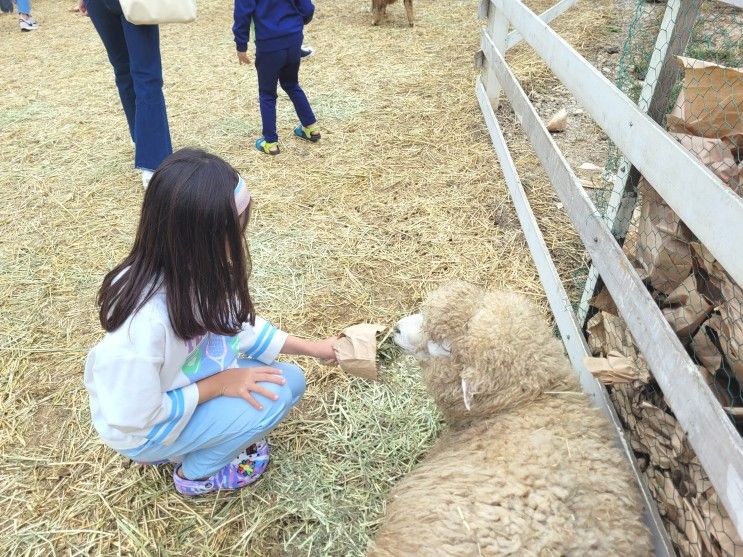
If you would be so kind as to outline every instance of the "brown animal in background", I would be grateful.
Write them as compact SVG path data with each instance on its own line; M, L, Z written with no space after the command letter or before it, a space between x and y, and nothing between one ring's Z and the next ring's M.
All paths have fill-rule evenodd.
M382 18L386 16L386 6L393 3L397 0L372 0L372 17L373 15L372 24L376 26L379 24ZM404 0L404 4L408 21L410 27L413 27L414 23L413 6L413 0Z

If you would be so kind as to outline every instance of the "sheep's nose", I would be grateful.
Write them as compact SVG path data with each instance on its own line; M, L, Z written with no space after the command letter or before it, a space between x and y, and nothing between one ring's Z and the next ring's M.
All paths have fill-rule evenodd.
M393 334L400 334L400 329L398 324L396 324L393 328Z

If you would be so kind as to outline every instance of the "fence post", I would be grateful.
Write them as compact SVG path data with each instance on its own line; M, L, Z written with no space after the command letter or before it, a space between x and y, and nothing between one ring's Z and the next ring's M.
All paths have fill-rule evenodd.
M639 109L645 112L654 120L660 123L668 110L668 104L672 89L679 75L679 70L675 57L684 53L690 39L691 33L698 16L702 0L669 0L656 40L649 66L637 104ZM624 157L619 164L617 175L613 177L614 184L604 216L604 219L620 245L626 236L637 200L637 186L641 173ZM578 310L578 319L583 322L588 314L590 302L597 293L599 285L596 269L591 265Z
M496 49L503 55L505 55L506 45L506 40L508 33L509 23L507 17L488 0L481 0L479 10L479 14L483 17L487 16L488 21L487 23L486 32L494 44ZM495 110L499 105L501 87L496 77L492 60L486 60L484 71L484 87L491 105Z

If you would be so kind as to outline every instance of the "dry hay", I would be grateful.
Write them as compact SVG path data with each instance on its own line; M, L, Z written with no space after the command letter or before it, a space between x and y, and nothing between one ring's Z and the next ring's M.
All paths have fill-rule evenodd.
M427 450L440 423L420 387L414 363L405 359L385 370L383 383L371 385L303 360L310 384L303 403L273 435L274 463L257 488L187 501L173 492L168 468L139 469L99 444L91 427L81 373L85 352L101 335L92 303L101 278L129 248L141 198L141 183L131 167L132 155L109 64L88 19L67 11L70 3L39 0L32 7L42 26L34 33L20 34L15 17L1 16L3 97L0 118L0 181L4 202L0 210L0 394L0 554L332 554L360 555L382 515L387 488ZM408 30L401 11L392 6L388 24L372 29L366 1L325 0L306 38L319 52L303 69L303 82L319 116L325 139L318 147L289 139L294 120L286 96L279 99L279 124L285 140L281 158L262 157L251 146L260 129L254 70L236 65L230 33L231 8L205 0L196 24L163 28L162 39L167 101L175 146L197 145L222 155L251 180L257 208L249 233L254 263L253 287L260 313L294 334L325 336L359 320L388 323L417 306L426 291L456 276L488 286L508 286L543 302L543 294L506 191L474 97L472 58L479 42L475 0L439 2L416 0L417 27ZM579 44L595 24L595 7L586 1L570 11L568 39ZM549 246L563 241L560 229L547 230ZM555 213L552 202L536 206L540 217ZM518 163L527 153L523 140L515 140Z

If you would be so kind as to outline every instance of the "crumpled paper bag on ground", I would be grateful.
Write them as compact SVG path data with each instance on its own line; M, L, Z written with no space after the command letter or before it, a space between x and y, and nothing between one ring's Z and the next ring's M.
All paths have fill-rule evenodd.
M603 354L608 355L612 354L629 359L632 365L634 376L631 380L646 383L650 380L650 372L644 357L637 352L630 332L621 317L602 311L590 318L587 324L588 342L592 354L597 355Z
M743 386L743 290L726 273L720 277L721 290L724 301L719 307L721 319L720 342L724 353L739 383Z
M567 119L568 115L566 109L561 109L550 118L546 124L548 131L553 133L558 132L562 132L566 129L567 125Z
M720 282L717 277L724 273L724 269L719 264L709 250L698 241L692 241L689 245L691 250L694 272L697 276L697 286L700 293L706 297L712 304L716 305L723 301Z
M688 344L691 340L691 335L709 315L714 307L698 292L696 275L691 274L675 289L668 295L662 305L662 312L664 316L684 344Z
M732 147L743 149L743 93L743 68L732 68L681 56L676 57L684 73L682 88L673 111L667 117L668 131L686 133L698 136L724 139Z
M616 352L628 357L635 357L636 353L632 341L631 337L621 317L602 311L592 317L587 323L586 328L588 335L588 344L593 354L607 354L611 352Z
M646 401L642 401L634 411L638 419L637 426L637 434L647 448L650 459L656 466L667 469L672 468L680 462L687 462L694 456L686 441L686 435L677 420L664 410Z
M710 487L698 497L696 502L699 507L704 520L704 530L713 533L716 541L718 542L722 551L722 555L731 557L739 554L743 546L743 541L736 531L736 530L717 495L714 488Z
M618 315L618 310L607 288L603 287L600 291L590 302L591 305L600 311L606 312L614 315Z
M638 186L642 196L642 204L638 228L636 252L635 257L645 275L655 289L665 294L669 294L692 272L692 259L688 243L692 238L691 232L670 207L643 177Z
M720 316L718 333L721 347L726 358L739 382L743 385L743 289L731 278L720 264L714 258L707 248L698 242L691 242L691 248L694 258L695 272L699 274L698 285L701 293L717 306Z
M616 351L610 351L606 358L585 357L583 360L587 370L595 377L605 384L628 383L638 378L638 372L630 358L625 357L620 353Z
M359 324L348 327L341 332L340 337L333 345L337 360L342 370L349 374L369 379L378 379L377 358L377 335L388 327L376 324Z
M671 133L671 135L693 154L725 183L735 191L739 192L741 184L741 169L736 161L729 143L717 138L708 138L679 133Z

